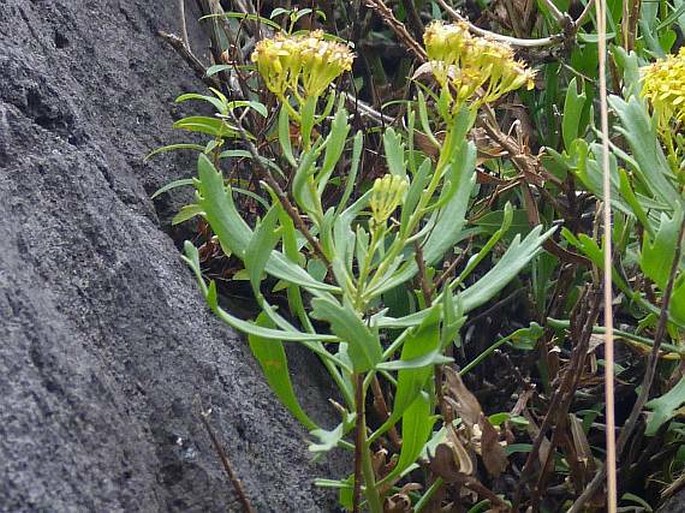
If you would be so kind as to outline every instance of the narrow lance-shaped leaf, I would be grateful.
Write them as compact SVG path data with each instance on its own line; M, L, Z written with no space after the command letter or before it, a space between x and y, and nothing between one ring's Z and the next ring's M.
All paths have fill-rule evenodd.
M673 184L670 177L671 173L665 156L656 136L656 130L649 117L644 102L634 97L627 102L616 96L611 96L608 101L613 110L619 115L622 127L620 130L630 145L634 157L638 164L636 172L645 186L651 189L655 197L659 198L667 204L672 205L682 200Z
M249 274L250 280L255 296L261 296L260 285L263 272L269 257L278 242L280 238L280 233L277 229L277 225L279 213L277 208L272 207L257 226L249 243L245 251L243 261L246 268Z
M317 188L319 196L322 195L330 177L341 156L345 146L350 127L347 121L347 111L343 108L339 108L336 113L331 126L331 130L327 138L325 145L324 161L317 179Z
M562 124L562 134L565 148L570 148L571 143L580 135L579 131L580 127L580 120L587 97L585 93L582 89L580 95L578 92L576 78L574 77L569 84L565 99Z
M537 226L523 241L518 234L505 253L495 266L480 279L460 294L460 298L464 313L468 312L490 300L525 267L532 258L540 251L542 243L555 231L555 227L540 235L542 226Z
M648 402L645 406L654 412L649 416L645 433L648 437L655 435L660 427L667 422L677 414L677 410L685 403L685 377L683 377L670 391L663 395Z
M285 107L281 107L279 114L278 125L278 137L282 152L288 162L294 169L298 166L293 154L290 132L290 119L287 111Z
M414 464L432 433L432 429L435 422L435 418L432 411L432 404L428 394L420 393L405 411L402 420L402 446L399 459L396 465L390 474L383 479L384 482L389 482L398 477L407 469Z
M197 204L202 207L206 219L224 247L234 254L242 255L252 237L252 231L237 211L230 192L230 188L226 189L221 173L217 171L206 155L200 154L198 158L198 169L199 179L196 183L198 194ZM304 287L313 292L320 291L338 291L337 287L324 283L316 281L300 267L287 259L283 254L277 251L272 251L265 267L266 272L278 278Z
M354 138L351 162L349 168L349 173L346 179L345 189L337 207L336 208L336 213L340 213L345 209L354 189L356 183L356 179L362 157L363 143L363 135L361 131L358 131Z
M290 377L287 359L282 341L262 338L256 335L248 335L248 341L253 354L258 361L269 385L286 408L310 431L318 428L317 424L303 411L293 389ZM273 327L266 315L262 313L257 318L255 324L264 327Z
M422 391L433 372L433 364L429 363L422 367L398 371L397 385L392 412L389 418L376 432L374 436L381 434L397 422L418 395ZM410 361L430 354L440 350L440 324L442 304L435 304L429 311L427 316L420 325L415 328L411 328L412 332L407 337L402 347L401 358L403 362Z
M388 128L383 135L383 141L388 169L391 174L402 177L406 176L406 167L404 157L404 143L403 143L400 135L392 128Z
M664 213L661 214L660 224L657 232L654 238L644 237L640 262L640 266L642 270L662 291L665 290L669 277L672 263L676 253L677 246L679 243L679 229L682 223L682 212L678 207L671 218Z
M171 224L175 226L184 222L196 216L205 214L200 206L196 204L191 204L189 205L184 205L180 210L173 218Z
M361 320L349 304L340 305L333 300L325 298L314 298L312 302L313 310L312 317L330 323L332 332L341 340L348 344L348 353L353 365L354 372L365 372L373 368L382 358L382 348L378 338Z

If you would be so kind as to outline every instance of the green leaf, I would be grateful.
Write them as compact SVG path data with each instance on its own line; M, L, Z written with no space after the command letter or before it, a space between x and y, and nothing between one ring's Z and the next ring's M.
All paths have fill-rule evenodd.
M581 86L581 94L578 93L577 88L576 78L574 77L569 84L568 87L564 105L562 125L562 134L565 148L570 148L571 144L581 134L580 120L587 97Z
M227 114L228 111L225 103L220 100L222 99L211 96L194 93L186 93L177 97L175 101L177 103L193 100L205 101L213 105L217 111L222 114Z
M173 218L171 222L172 226L175 226L184 222L196 216L200 215L204 215L204 212L200 206L196 204L191 204L187 205L184 205L180 210Z
M261 296L260 285L262 278L262 274L271 253L280 239L280 232L276 229L279 216L278 208L272 207L257 225L253 235L245 251L244 257L242 259L249 274L250 280L255 296Z
M387 164L389 172L393 175L402 177L406 177L406 165L404 157L404 153L405 146L400 135L392 128L390 126L383 135L383 141Z
M678 208L671 218L665 213L661 213L659 227L654 238L644 236L640 261L640 266L643 272L663 291L666 289L667 282L670 275L670 271L679 241L679 229L682 222L682 211L681 212Z
M198 198L197 202L202 208L206 219L224 247L234 254L243 255L252 237L252 231L237 211L230 192L230 188L225 187L222 175L214 166L206 155L200 154L198 158L198 169L199 179L196 185L198 192ZM338 291L337 287L314 280L309 274L278 251L272 251L265 267L266 272L276 277L301 286L311 291Z
M162 194L168 191L178 187L185 186L194 185L194 179L180 179L171 182L162 187L155 191L151 197L151 199L155 199Z
M384 362L377 365L377 370L399 370L393 408L390 416L373 434L370 439L374 440L389 429L397 422L426 386L433 373L434 365L441 363L446 363L442 351L440 336L440 325L442 305L437 303L428 310L428 314L419 326L412 328L402 346L401 361Z
M187 130L193 132L198 132L221 138L222 137L233 136L238 135L236 131L221 119L202 116L190 116L177 121L173 125L174 128Z
M502 237L509 229L513 220L513 208L511 204L507 202L503 211L501 221L501 225L498 230L494 232L484 246L480 249L478 253L470 258L466 266L456 279L450 283L450 289L453 290L458 286L460 286L479 264L492 250Z
M281 31L282 29L280 25L269 19L258 15L232 11L230 12L224 12L205 15L200 18L201 21L207 19L220 18L244 20L254 21L260 24L264 24L277 31Z
M339 501L340 505L348 511L352 511L354 507L354 475L348 477L344 483L347 486L339 486Z
M440 341L441 304L437 303L429 311L427 316L418 327L413 328L402 347L401 360L406 362L415 360L441 350ZM399 417L412 402L425 385L433 372L433 366L425 366L412 369L402 370L398 373L397 388L391 417L396 422Z
M144 162L146 162L154 156L164 152L187 149L202 152L205 150L205 147L199 144L185 143L178 143L164 146L154 150L144 157Z
M346 180L345 189L341 198L336 208L336 213L339 215L341 211L345 209L356 184L356 179L362 155L363 147L363 135L361 131L358 131L355 135L353 145L352 157L349 168L349 172Z
M252 100L234 100L226 103L229 111L239 108L248 108L255 111L259 114L264 118L268 118L268 111L266 106L262 103L258 101ZM218 91L217 94L221 94Z
M312 300L312 317L330 323L332 331L340 340L348 344L348 353L353 365L353 369L355 373L365 372L375 367L382 359L382 350L379 338L369 329L357 315L349 304L341 305L333 300L321 297Z
M427 104L425 96L422 90L419 88L417 92L417 101L419 116L419 120L424 133L428 138L431 143L436 147L441 147L439 142L433 133L429 122Z
M653 413L649 416L645 433L648 437L655 435L661 426L679 413L678 411L685 402L685 377L682 377L678 383L667 393L655 399L653 399L646 404L646 408L650 409Z
M597 43L599 40L599 35L594 33L582 33L582 32L578 34L578 41L585 43ZM605 34L605 40L608 41L616 37L616 33L610 32Z
M225 71L229 71L234 69L234 65L220 64L214 64L216 65L209 66L204 74L208 77L210 77L221 72Z
M488 416L488 419L492 426L498 426L503 424L511 418L511 414L507 412L501 412Z
M311 141L312 131L315 124L315 118L317 102L317 97L307 97L304 103L301 107L300 114L301 114L300 131L304 147L308 148Z
M258 361L266 378L268 383L284 406L310 431L319 427L312 421L302 409L293 389L290 377L287 359L282 341L267 339L254 335L249 335L248 340L252 353ZM264 312L257 317L255 324L264 327L274 327Z
M443 315L440 337L440 347L444 350L453 343L459 343L459 331L466 321L466 317L462 315L461 303L457 301L455 306L455 299L452 293L446 285L442 293Z
M313 177L316 170L315 166L319 148L315 147L303 153L300 160L300 164L295 173L292 183L292 188L293 196L296 201L298 206L305 212L313 217L316 222L320 225L323 215L319 196L316 193Z
M433 367L436 365L444 364L454 362L453 358L443 355L441 349L437 349L425 355L409 360L396 360L380 363L376 365L376 370L393 371L423 369L427 367Z
M669 305L669 312L673 320L682 326L685 325L685 274L681 270L681 274L677 279L674 287Z
M347 111L342 107L337 110L331 126L331 130L326 140L325 147L324 161L317 180L317 185L319 197L322 195L330 177L342 154L350 129L347 119Z
M279 113L278 126L278 137L282 152L288 162L293 168L297 168L297 163L293 154L290 132L290 120L288 112L286 108L282 106Z
M208 288L202 275L201 266L199 259L199 253L197 248L190 241L186 240L184 243L184 254L181 258L187 263L193 272L200 287L204 297L206 297L208 293Z
M455 185L455 192L445 205L440 209L436 223L423 248L424 258L428 266L432 265L446 253L458 240L465 222L465 214L468 207L469 199L475 183L476 149L474 143L463 140L460 145L446 173L446 179Z
M341 422L337 427L332 430L327 430L319 428L311 431L309 434L318 439L318 443L310 443L308 450L315 453L320 452L327 452L337 447L339 443L343 440L344 432L344 426Z
M646 513L651 513L654 511L651 505L644 499L634 494L628 493L624 493L621 497L621 502L626 502L633 503L639 505L642 510ZM621 509L619 507L619 512Z
M406 470L415 463L431 434L435 419L433 415L431 401L427 394L421 394L418 395L411 405L407 408L402 417L402 446L399 459L392 472L383 479L384 483L390 481L401 475Z
M219 154L219 159L232 158L252 158L252 154L246 150L234 149L231 150L227 150L223 151Z
M504 210L492 210L471 223L480 227L488 234L492 234L501 228L503 223L506 212ZM528 221L526 210L522 209L513 209L510 215L512 215L511 223L507 231L512 230L513 234L520 233L524 235L530 231L530 224Z
M577 237L566 228L562 228L561 234L563 238L582 252L586 256L597 266L602 270L604 266L603 257L603 252L595 240L586 234L579 234Z
M616 45L610 50L616 62L623 75L624 93L625 98L639 94L641 87L641 78L639 69L640 65L638 56L634 51L627 52L620 46Z
M319 342L340 342L339 338L333 335L326 335L306 333L294 330L290 331L261 327L251 322L240 319L232 315L218 307L216 302L212 302L212 298L208 293L208 302L219 318L237 330L247 334L256 336L270 340L289 342L303 342L308 341ZM213 283L212 281L208 290L211 290Z
M468 312L492 299L498 292L516 276L541 249L542 243L556 230L556 226L541 234L542 226L537 226L522 240L518 234L499 261L480 279L459 295L464 313Z
M517 349L532 350L536 345L538 339L543 335L544 331L542 327L535 322L531 322L529 328L522 328L503 338L501 338L492 344L475 358L462 368L459 373L462 377L485 360L493 352L502 345L508 342Z
M667 205L674 205L682 201L673 183L670 169L656 134L656 130L650 119L645 104L634 96L627 102L620 98L612 95L609 99L610 106L618 114L622 126L619 130L624 136L628 142L638 166L635 171L644 186L652 191L653 195Z
M619 190L622 197L640 223L645 229L649 235L653 235L654 231L652 225L648 218L645 210L634 192L627 174L624 169L619 169Z
M419 201L423 191L428 184L432 167L430 159L425 158L412 178L406 194L405 201L402 207L401 216L401 225L406 226L410 217L414 212Z

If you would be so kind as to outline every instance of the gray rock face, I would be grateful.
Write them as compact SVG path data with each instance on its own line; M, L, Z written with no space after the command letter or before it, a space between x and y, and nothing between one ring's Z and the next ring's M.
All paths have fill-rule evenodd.
M214 409L210 419L257 511L333 511L331 497L312 487L311 476L328 474L328 470L312 466L303 441L305 434L271 395L245 344L207 312L194 281L161 225L148 194L171 180L194 173L191 160L172 155L143 166L142 157L150 150L180 137L169 130L177 113L172 101L181 92L204 89L180 59L155 35L158 29L178 32L177 2L148 0L0 0L0 511L101 512L220 512L242 510L197 415L202 407ZM175 204L160 204L162 218L174 213ZM195 48L202 50L197 28Z

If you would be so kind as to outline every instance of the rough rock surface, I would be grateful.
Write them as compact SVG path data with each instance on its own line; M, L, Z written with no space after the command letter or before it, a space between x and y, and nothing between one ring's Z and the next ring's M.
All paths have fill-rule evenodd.
M175 140L169 126L180 115L172 101L181 92L204 89L184 64L156 35L158 28L178 32L177 2L152 0L0 0L0 511L212 512L241 511L197 414L201 407L213 407L211 421L257 511L333 511L330 496L312 486L311 475L326 475L329 469L313 467L302 441L305 434L271 395L244 343L208 313L171 239L161 230L158 212L166 219L174 205L153 205L148 194L171 180L192 173L191 164L174 155L144 165L141 158L151 149ZM193 24L195 47L201 49L200 32Z

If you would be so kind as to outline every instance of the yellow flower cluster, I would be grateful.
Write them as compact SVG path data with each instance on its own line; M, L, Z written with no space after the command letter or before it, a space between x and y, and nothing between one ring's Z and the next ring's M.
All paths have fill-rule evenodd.
M642 69L642 88L641 95L649 101L654 110L659 128L668 131L671 120L679 122L685 121L685 48L681 48L677 56L671 55Z
M251 58L265 82L268 89L281 98L289 90L300 100L300 86L306 97L319 97L333 81L345 71L351 71L354 54L347 45L324 39L324 31L318 30L309 33L291 36L280 33L271 38L264 39L258 42Z
M374 181L370 203L373 219L379 225L387 221L398 206L402 205L409 183L407 178L389 174L385 174L382 178L378 178Z
M495 101L502 96L525 85L529 89L533 89L535 72L527 68L524 63L516 60L512 48L507 44L486 38L471 35L466 23L446 24L441 21L434 21L427 28L424 34L424 42L434 76L441 86L451 91L454 103L453 110L457 110L468 101L475 107Z

